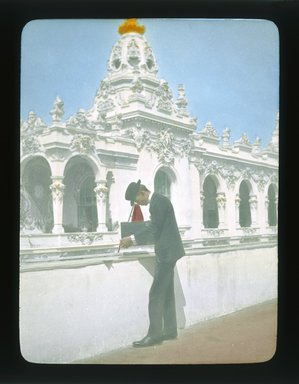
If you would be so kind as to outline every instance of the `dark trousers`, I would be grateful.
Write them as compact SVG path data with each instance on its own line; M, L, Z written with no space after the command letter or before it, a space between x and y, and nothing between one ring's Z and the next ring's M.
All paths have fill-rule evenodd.
M149 303L148 307L150 324L149 326L148 335L153 338L158 338L165 334L176 334L177 332L176 310L175 305L174 280L174 268L176 263L160 263L156 261L154 279L149 294Z

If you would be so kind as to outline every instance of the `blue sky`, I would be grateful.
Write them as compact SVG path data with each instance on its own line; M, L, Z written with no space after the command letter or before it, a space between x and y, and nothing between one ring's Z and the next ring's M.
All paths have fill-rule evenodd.
M158 77L167 80L176 99L178 84L184 84L191 114L198 118L198 130L202 129L206 122L210 120L220 136L225 126L231 129L231 142L240 138L244 131L252 143L258 135L261 139L261 146L265 147L271 138L279 105L279 32L275 25L267 20L199 19L139 19L139 23L145 26L145 36L155 55L159 68ZM87 109L91 108L96 91L101 81L107 74L107 62L113 46L119 38L118 27L124 19L105 20L97 19L83 20L33 20L23 28L21 51L21 119L26 121L29 111L33 111L47 123L51 122L50 110L57 95L64 101L65 119L75 114L79 108Z

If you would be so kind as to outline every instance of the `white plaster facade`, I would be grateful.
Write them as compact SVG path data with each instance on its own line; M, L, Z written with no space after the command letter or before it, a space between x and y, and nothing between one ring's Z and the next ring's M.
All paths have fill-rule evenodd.
M188 304L184 313L187 325L276 297L276 256L278 193L278 138L279 118L274 116L272 140L266 148L261 148L258 138L251 144L245 134L232 144L228 128L219 134L209 121L203 128L197 127L197 119L188 113L188 104L183 84L178 86L178 97L174 97L166 81L158 77L158 67L153 51L142 33L132 30L122 34L112 49L108 62L108 71L96 93L93 105L87 111L80 109L76 115L65 121L63 101L57 96L51 111L52 123L47 125L33 112L29 113L28 120L21 123L21 210L20 214L21 312L21 344L24 357L32 361L62 362L82 358L127 344L135 337L142 336L146 315L144 301L149 287L142 285L150 278L137 262L153 257L152 246L134 248L117 254L121 221L127 221L131 207L124 197L127 184L140 179L150 189L164 192L172 201L185 246L187 257L179 263L178 267ZM126 281L129 273L135 282L130 288L126 286L127 296L120 298L116 290L120 281ZM113 310L121 311L128 328L126 335L117 335L121 330ZM133 302L141 306L133 319L126 310ZM88 295L95 313L81 311ZM89 317L94 326L86 328L82 322L82 313ZM106 328L107 339L96 339L103 337L96 319L100 320ZM232 287L226 276L245 278L243 282L238 278ZM122 301L123 308L105 305L107 298L116 305ZM211 254L217 249L219 255L217 264ZM218 283L224 279L222 290L214 291ZM119 276L112 276L111 264L119 272ZM204 292L215 292L205 297L205 304L201 299ZM218 282L209 281L207 276L213 276ZM236 305L231 302L232 294L236 299ZM72 290L77 285L78 297ZM62 319L56 318L60 308ZM29 310L33 306L36 310L35 315ZM147 209L142 210L147 219ZM73 326L68 329L68 320Z
M140 178L151 190L155 189L154 181L158 171L163 172L176 213L179 226L186 229L184 237L189 238L198 238L218 236L234 236L250 234L266 234L272 232L277 223L277 216L269 226L268 211L277 209L278 193L278 116L272 139L267 148L261 148L258 138L252 145L245 134L234 143L230 143L230 131L225 128L221 138L210 121L200 130L195 118L188 114L188 105L183 84L178 86L178 97L175 99L166 81L158 77L157 63L151 48L143 34L132 31L123 34L113 48L108 63L108 73L101 83L91 108L87 111L80 109L76 115L63 122L63 102L58 96L51 111L52 124L47 125L32 111L27 121L21 123L21 235L45 233L59 234L73 232L108 232L118 228L119 223L128 219L128 205L123 196L128 183ZM248 193L250 223L242 225L239 220L240 202L240 186L242 182ZM212 224L204 222L205 200L212 207L217 217ZM217 194L209 199L203 185L208 176Z

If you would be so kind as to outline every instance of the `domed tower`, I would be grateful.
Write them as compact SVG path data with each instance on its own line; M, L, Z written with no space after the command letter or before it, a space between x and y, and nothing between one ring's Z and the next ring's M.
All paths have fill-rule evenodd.
M108 74L102 81L98 89L94 100L94 104L88 114L91 121L100 128L102 125L115 127L115 116L117 116L118 122L122 121L122 128L127 117L140 116L147 119L152 118L155 114L155 119L175 122L175 125L179 125L190 133L194 131L196 127L196 119L192 118L187 111L187 101L183 85L178 85L178 98L174 101L172 92L168 84L165 80L158 78L158 66L152 49L148 43L144 35L145 27L138 24L137 19L127 19L119 28L120 38L113 47L108 62Z

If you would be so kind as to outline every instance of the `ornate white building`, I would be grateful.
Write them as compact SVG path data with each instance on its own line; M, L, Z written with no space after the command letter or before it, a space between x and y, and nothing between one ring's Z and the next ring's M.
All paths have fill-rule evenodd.
M120 38L113 47L109 58L107 76L102 80L90 110L81 109L67 121L63 120L64 103L58 96L51 111L52 123L47 125L34 112L30 112L27 121L21 122L21 162L20 269L21 273L20 314L21 349L24 357L32 362L67 362L131 344L132 339L143 336L147 317L147 304L145 300L151 280L150 274L154 255L152 246L135 247L117 253L120 236L120 222L127 221L131 208L124 196L128 184L139 179L148 187L169 197L173 203L187 255L179 261L176 277L177 313L179 328L277 297L277 259L278 151L278 114L273 126L272 139L266 148L261 148L259 138L251 144L245 133L235 142L230 142L230 129L225 129L220 135L210 122L200 129L194 116L190 116L184 86L180 84L175 97L167 82L159 77L155 56L144 35L144 28L138 25L135 19L129 19L119 28ZM142 213L147 219L148 210L146 206Z
M24 243L26 238L36 239L43 234L56 234L85 233L90 242L107 238L107 233L119 233L119 222L127 220L129 207L124 198L124 191L129 182L139 179L150 188L166 195L172 200L179 224L186 239L197 239L225 237L262 236L276 233L278 184L278 115L272 139L267 148L261 148L258 137L252 145L245 134L234 143L230 143L230 129L225 129L220 136L210 122L198 131L196 118L189 115L184 86L180 83L176 99L167 82L158 77L158 68L154 53L143 34L144 29L131 19L118 28L121 36L113 48L108 63L108 74L101 82L90 110L80 109L75 116L63 122L64 104L58 96L51 111L52 124L47 125L33 112L29 113L28 120L21 123L21 235ZM65 242L83 237L73 235L66 235Z

